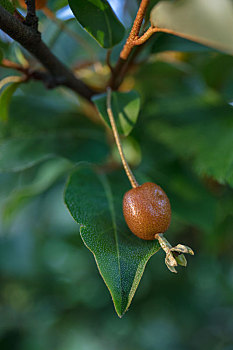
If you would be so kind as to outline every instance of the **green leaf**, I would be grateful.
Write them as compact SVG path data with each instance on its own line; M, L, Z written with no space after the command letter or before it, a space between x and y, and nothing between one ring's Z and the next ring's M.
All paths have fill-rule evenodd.
M71 169L71 164L67 160L61 159L53 159L41 165L32 181L28 181L26 185L18 185L12 192L8 197L3 207L2 212L2 219L7 220L12 219L12 216L26 204L31 197L34 197L42 193L52 186L52 184Z
M155 36L154 41L151 50L152 53L156 53L166 51L191 52L204 52L213 51L208 47L187 39L172 35L163 33L159 33Z
M233 98L233 86L232 82L233 78L233 57L228 55L213 55L202 67L202 73L206 83L212 88L220 92L223 98L224 98L230 102L232 102Z
M207 0L190 0L188 1L178 0L173 2L167 1L161 1L155 6L151 12L151 22L153 26L163 29L175 35L183 37L192 40L228 53L233 55L233 38L232 34L233 30L233 5L232 1L226 0L217 1Z
M0 5L6 9L6 10L12 14L14 13L15 9L15 8L11 2L12 1L6 0L0 0Z
M6 87L2 92L0 96L0 121L6 122L8 119L9 110L9 106L12 96L18 87L19 87L20 83L15 82Z
M30 95L32 89L29 85L21 87L23 92L26 88L25 96L14 96L10 108L10 117L7 123L2 123L0 130L0 171L19 171L33 166L39 162L43 161L49 158L60 157L66 158L75 163L81 161L97 162L98 163L104 161L108 155L109 149L106 143L104 129L93 123L77 111L77 106L72 105L71 100L66 101L55 91L44 92L40 88ZM35 89L39 88L37 83Z
M187 119L186 123L180 123L177 116L170 116L162 115L160 120L154 120L147 125L148 131L163 144L170 148L173 153L182 158L191 162L194 169L199 175L211 177L222 184L228 184L233 186L233 131L233 123L232 114L233 108L224 104L212 105L206 104L195 111L196 118L192 120L186 116L188 116L195 112L187 109L183 112ZM180 117L181 112L177 111Z
M65 194L65 201L71 214L80 226L80 233L85 245L94 255L99 271L111 294L117 314L121 317L127 310L131 302L141 278L149 258L158 251L159 247L158 243L154 241L145 241L138 238L131 233L127 227L122 212L122 201L124 193L129 189L129 184L125 176L121 175L121 173L111 174L107 177L103 174L97 173L88 165L79 167L70 177Z
M170 162L169 167L167 164L165 169L160 168L161 175L157 177L159 182L166 186L166 192L169 197L171 204L173 216L173 219L177 219L182 222L196 227L207 232L211 232L213 230L216 218L216 201L212 193L205 187L203 183L191 170L192 169L179 165L180 161ZM172 174L172 176L165 176L168 174Z
M67 158L75 162L83 161L98 162L102 161L107 156L107 148L101 139L102 138L102 134L95 133L80 129L79 131L67 131L53 132L42 134L38 134L31 136L20 136L7 139L0 142L0 147L1 151L0 156L0 171L19 171L31 167L40 162L50 158L59 157Z
M54 10L52 11L57 11L61 9L66 6L67 6L67 0L58 0L50 2L49 6L50 4L50 7Z
M111 99L112 110L114 115L117 128L119 133L126 136L131 132L133 128L136 123L140 109L140 97L136 91L132 91L128 92L112 92ZM111 127L109 119L107 112L106 103L106 94L101 94L93 97L92 99L96 106L98 110L100 115L109 127Z
M4 57L4 53L2 49L0 49L0 65L2 61L2 60Z
M108 2L105 0L68 0L69 4L73 13L80 24L86 29L89 34L93 36L102 47L106 48L110 48L119 43L123 39L125 31L124 27L121 23L117 18Z

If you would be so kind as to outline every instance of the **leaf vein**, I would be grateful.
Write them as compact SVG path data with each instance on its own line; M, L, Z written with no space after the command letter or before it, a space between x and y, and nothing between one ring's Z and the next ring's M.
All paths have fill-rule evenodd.
M117 258L119 275L120 277L120 281L121 299L121 303L122 301L122 288L121 275L120 256L119 244L117 234L117 229L115 213L114 206L113 197L111 189L106 177L103 175L99 175L99 177L103 185L107 200L109 204L109 207L112 220L114 236L116 244Z

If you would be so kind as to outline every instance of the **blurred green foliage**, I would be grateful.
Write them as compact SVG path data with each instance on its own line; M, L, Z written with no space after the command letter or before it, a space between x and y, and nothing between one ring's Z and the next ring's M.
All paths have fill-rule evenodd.
M110 295L97 270L93 256L82 243L77 225L70 216L63 201L63 192L68 174L78 161L90 161L105 166L107 160L116 167L121 167L119 160L115 155L115 146L105 126L90 107L85 106L70 92L61 88L52 91L46 90L38 81L20 85L12 99L10 106L8 123L1 123L0 158L0 346L0 350L87 350L111 349L134 350L187 350L233 350L233 271L232 260L233 238L233 151L232 103L233 99L233 60L231 56L209 50L203 51L198 46L185 53L170 52L154 53L155 38L151 38L153 53L145 61L143 54L138 57L139 64L130 72L125 81L125 89L135 89L141 95L141 112L128 142L138 147L125 147L126 155L129 159L137 158L135 173L137 178L156 182L165 189L171 201L173 214L172 223L167 236L172 243L181 242L191 246L196 254L194 258L189 258L189 266L173 276L165 267L163 254L160 250L149 262L128 313L120 320L115 314ZM57 55L69 65L91 62L87 69L79 69L79 74L89 81L101 83L105 81L105 51L72 19L65 24L89 45L87 50L72 37L40 13L40 20L43 37ZM1 40L0 46L5 58L18 62L20 57L17 53L18 45ZM66 5L67 1L49 1L49 7L55 11ZM16 72L0 68L1 78ZM116 58L123 43L113 49L112 60ZM23 54L32 66L37 63L22 50ZM80 129L85 140L80 147Z

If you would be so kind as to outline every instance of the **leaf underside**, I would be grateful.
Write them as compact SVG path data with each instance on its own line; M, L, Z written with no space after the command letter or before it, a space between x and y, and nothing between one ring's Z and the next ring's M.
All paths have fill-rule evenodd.
M207 0L191 0L187 1L180 0L176 1L161 1L155 6L151 12L151 22L153 26L171 31L174 34L203 44L233 55L233 38L232 34L233 30L233 4L231 0L223 0L219 1Z
M201 44L184 38L169 34L165 33L158 33L154 38L153 44L151 50L152 53L157 53L165 51L171 51L186 52L190 53L194 52L195 53L208 52L215 51L214 49Z
M125 222L122 211L122 201L124 193L129 189L129 185L123 173L116 173L106 176L98 173L89 165L80 165L71 176L68 183L65 194L65 201L70 212L73 217L81 227L80 232L84 243L94 256L100 273L111 294L116 311L120 318L127 310L131 302L141 278L146 264L151 256L159 250L159 246L157 241L145 241L138 238L130 232Z

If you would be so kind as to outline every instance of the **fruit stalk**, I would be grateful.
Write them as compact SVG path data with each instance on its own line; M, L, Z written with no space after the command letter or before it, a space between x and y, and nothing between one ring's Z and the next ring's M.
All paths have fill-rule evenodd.
M157 185L153 183L144 183L143 185L139 186L126 160L122 147L119 135L115 121L111 105L111 88L107 87L107 111L112 128L115 140L121 159L123 166L133 188L125 193L123 200L123 213L127 224L132 233L142 239L149 240L157 239L161 247L165 253L165 263L169 270L174 273L178 273L177 272L175 267L179 265L183 266L187 266L187 261L184 255L185 253L194 255L194 253L190 247L179 244L174 247L171 245L163 235L169 226L171 218L171 210L169 200L164 191Z
M123 166L125 170L127 176L133 188L135 188L139 186L133 174L125 157L122 147L119 135L117 128L112 110L111 103L111 89L109 86L107 89L107 111L112 128L114 137L116 142Z

